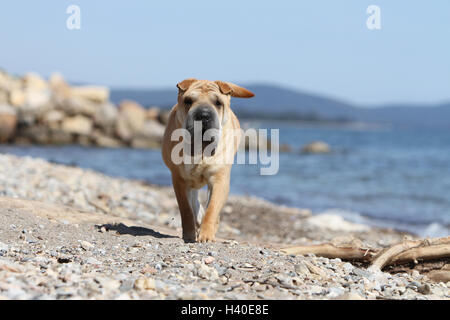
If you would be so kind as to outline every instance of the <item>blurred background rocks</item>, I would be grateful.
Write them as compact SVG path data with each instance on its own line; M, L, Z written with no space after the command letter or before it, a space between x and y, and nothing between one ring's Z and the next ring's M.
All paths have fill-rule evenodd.
M110 101L110 93L109 88L101 86L70 86L59 73L54 73L46 80L36 73L28 73L21 77L14 76L0 70L0 143L25 144L78 144L112 148L116 147L159 148L161 144L167 117L167 111L161 111L157 106L146 109L138 103L130 100L124 101L117 106Z

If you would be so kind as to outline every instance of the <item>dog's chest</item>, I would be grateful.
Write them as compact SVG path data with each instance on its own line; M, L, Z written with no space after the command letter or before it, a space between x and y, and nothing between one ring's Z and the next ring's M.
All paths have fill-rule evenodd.
M184 164L180 167L182 176L189 185L190 188L198 189L203 187L204 185L208 183L209 177L215 172L215 168L203 163L198 164Z

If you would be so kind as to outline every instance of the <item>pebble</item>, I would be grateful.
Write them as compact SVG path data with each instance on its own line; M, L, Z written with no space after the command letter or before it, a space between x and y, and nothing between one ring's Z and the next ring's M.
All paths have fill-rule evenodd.
M347 262L348 263L345 263L342 267L346 273L350 273L354 270L354 266L351 264Z
M343 295L345 293L345 289L340 287L331 287L328 292L327 294L327 298L336 298Z
M89 257L86 261L87 264L99 265L103 264L100 261L92 257Z
M196 267L195 274L199 277L206 280L215 281L219 279L219 275L216 269L212 267L210 267L202 263L193 263Z
M372 276L372 275L373 274L368 271L364 270L360 268L355 268L352 270L353 274L354 274L358 276L368 278Z
M127 279L123 281L122 282L119 288L120 291L123 292L129 291L133 289L135 282L133 279Z
M185 253L189 252L190 248L187 246L181 246L177 248L177 251L181 253Z
M294 268L296 273L299 275L303 275L306 276L310 275L310 272L308 268L303 262L298 262L300 263L296 264Z
M80 245L83 249L87 251L95 247L94 246L94 245L86 241L80 241Z
M431 289L429 285L427 284L422 285L418 286L418 292L422 294L427 295L431 293Z
M327 277L327 274L325 270L320 267L317 266L307 261L304 262L306 266L310 272L324 278Z
M210 256L208 257L207 257L203 260L205 264L210 264L214 262L215 260L215 258Z
M141 277L137 279L134 284L134 287L139 290L154 290L155 288L155 280L151 278L143 277Z
M0 242L0 256L6 254L8 252L9 248L10 247L6 244L2 242Z

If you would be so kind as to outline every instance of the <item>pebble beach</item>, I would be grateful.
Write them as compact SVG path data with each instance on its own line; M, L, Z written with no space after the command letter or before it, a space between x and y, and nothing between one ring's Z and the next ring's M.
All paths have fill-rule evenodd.
M433 268L446 269L449 261L421 265L421 269L405 267L399 267L379 273L370 273L362 263L320 257L285 254L279 249L295 245L308 245L326 242L339 243L355 243L368 248L382 248L416 236L393 230L375 228L346 221L337 216L311 214L310 210L279 206L258 198L231 195L223 211L217 242L204 244L186 243L180 238L181 232L177 205L171 188L152 185L139 181L110 177L94 171L52 163L36 158L0 155L0 299L303 299L450 299L450 282L430 277Z

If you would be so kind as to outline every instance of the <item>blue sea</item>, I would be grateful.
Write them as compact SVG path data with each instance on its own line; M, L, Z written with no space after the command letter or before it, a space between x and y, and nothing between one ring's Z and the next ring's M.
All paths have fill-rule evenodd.
M297 123L274 122L247 123L254 127L279 129L280 143L289 144L294 151L280 154L279 172L272 176L261 176L259 165L235 165L232 170L231 193L258 196L279 204L311 209L315 214L326 211L339 214L352 221L413 232L422 236L445 236L450 234L450 129L395 129L346 126L314 126ZM159 150L113 149L88 148L77 146L52 147L36 146L0 146L0 153L8 153L42 158L56 162L94 169L110 175L143 180L153 184L170 185L170 173L163 163ZM299 148L312 141L324 141L333 148L332 154L314 155L302 155Z

